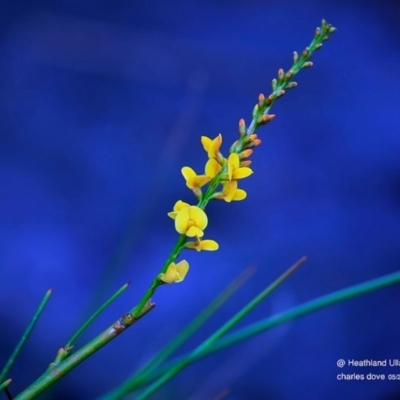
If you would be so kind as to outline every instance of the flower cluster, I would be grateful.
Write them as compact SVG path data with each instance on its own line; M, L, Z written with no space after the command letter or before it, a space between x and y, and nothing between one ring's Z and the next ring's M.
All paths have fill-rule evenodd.
M243 118L239 123L240 139L231 146L229 157L225 158L220 151L222 143L222 135L220 134L213 139L205 136L201 136L201 142L208 156L203 174L198 175L191 167L185 166L181 171L186 182L186 186L191 189L199 201L197 205L191 205L180 200L175 203L173 210L167 215L175 220L175 230L184 237L184 242L181 248L196 250L215 251L220 247L216 241L209 239L203 239L204 231L208 224L208 218L204 210L209 200L214 199L223 200L227 202L244 200L247 196L246 192L238 187L238 181L250 176L253 172L250 167L251 161L247 159L253 152L253 148L261 143L256 134L246 135L241 133L245 127ZM187 261L182 260L185 269L181 270L180 264L170 263L164 273L160 274L159 280L165 283L182 282L189 268ZM203 192L203 186L208 185L207 191Z
M172 261L176 259L182 249L209 250L218 250L218 243L212 240L202 240L208 219L204 209L211 199L223 200L227 202L244 200L247 196L246 192L238 187L238 181L250 176L253 172L250 167L251 161L247 159L253 154L253 148L261 144L261 140L257 137L256 130L269 122L276 116L268 113L275 101L285 95L286 90L294 88L298 85L291 79L302 69L312 67L311 57L314 52L322 47L322 42L328 40L331 33L335 32L335 28L322 19L322 25L315 30L314 39L309 47L305 48L301 54L293 52L293 65L286 73L281 67L278 71L277 77L271 81L272 93L266 97L262 94L258 96L258 101L253 110L251 123L247 128L244 119L239 120L239 139L234 142L230 149L228 159L219 152L222 144L222 135L220 134L213 139L205 136L201 136L201 142L209 158L205 165L204 174L198 175L192 168L185 166L181 171L188 188L192 190L198 200L198 205L190 205L180 200L175 205L173 211L167 214L175 220L175 229L182 235L172 253L159 277L160 282L170 283L182 281L187 272L189 267L185 260L184 274ZM208 185L207 190L203 192L203 186Z

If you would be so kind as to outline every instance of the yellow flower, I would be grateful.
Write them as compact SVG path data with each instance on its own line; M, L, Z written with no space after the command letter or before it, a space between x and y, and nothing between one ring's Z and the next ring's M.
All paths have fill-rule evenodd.
M215 139L211 139L205 136L201 136L201 141L205 150L208 154L208 157L211 158L220 159L219 152L222 142L222 136L220 133Z
M188 207L183 207L177 214L175 220L175 228L179 233L184 234L189 237L202 237L204 234L203 230L205 229L208 223L208 219L207 216L203 210L196 206L190 206Z
M231 153L228 160L228 177L230 181L233 180L241 179L245 178L249 176L253 173L252 169L247 167L240 167L240 160L238 154L234 153Z
M213 178L220 172L222 168L221 166L216 159L212 158L208 160L205 167L205 174L212 179Z
M213 251L218 250L219 246L217 242L213 240L200 240L198 237L197 240L188 242L185 244L185 248L190 249L194 249L198 251L198 252L202 250L209 251Z
M168 213L168 216L175 220L176 216L181 209L185 207L189 207L191 206L187 203L180 200L176 202L174 206L173 211Z
M187 261L183 260L176 264L173 262L170 264L165 273L161 273L158 278L165 283L177 283L183 281L189 269L189 265Z
M237 188L238 184L236 180L231 180L233 181L228 181L224 183L223 187L222 192L216 193L213 197L217 199L225 200L227 202L244 200L247 196L247 194L244 190L240 189Z
M182 167L181 172L186 181L186 184L188 188L193 189L198 189L205 185L206 184L212 179L206 175L197 175L193 169L189 167Z

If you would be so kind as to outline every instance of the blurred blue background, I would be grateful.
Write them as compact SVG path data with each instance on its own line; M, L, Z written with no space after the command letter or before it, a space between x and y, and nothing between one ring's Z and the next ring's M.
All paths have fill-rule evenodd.
M400 82L397 77L400 58L399 3L394 1L236 1L149 2L63 1L4 1L0 3L0 265L0 289L1 317L0 362L5 362L47 288L54 287L54 294L29 343L13 369L11 392L15 395L40 375L83 320L106 298L131 278L131 288L77 341L80 346L134 306L160 268L176 239L173 223L167 216L176 200L195 201L179 171L186 164L201 172L206 158L199 136L223 133L225 154L237 135L237 122L242 116L248 121L259 92L270 93L270 82L279 67L290 68L292 51L300 51L311 42L314 29L324 17L339 30L313 59L314 67L297 75L298 87L279 100L272 110L278 117L258 133L264 142L252 156L254 175L242 183L249 195L245 202L210 203L207 236L220 242L219 252L184 252L192 267L184 284L160 288L155 297L157 307L148 316L64 378L41 399L93 399L121 383L178 332L231 281L250 265L257 266L257 273L180 352L192 349L301 256L308 255L309 261L240 325L241 327L319 296L399 269L400 187ZM378 372L336 367L337 358L370 359L400 358L399 287L392 287L316 313L205 359L184 371L155 395L155 399L214 399L228 388L226 399L399 399L400 382L338 382L338 372Z

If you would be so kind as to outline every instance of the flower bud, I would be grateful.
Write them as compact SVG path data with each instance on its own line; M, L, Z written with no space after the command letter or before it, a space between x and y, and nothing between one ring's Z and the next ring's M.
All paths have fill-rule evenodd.
M253 152L253 150L249 149L244 150L243 152L239 153L239 159L241 160L247 158L251 156Z
M245 161L241 161L240 166L243 167L249 167L251 165L252 161L250 160L243 160Z
M304 58L308 58L310 54L309 49L307 46L303 51L302 53L302 57Z
M260 110L259 111L259 106L257 103L254 108L252 113L252 117L255 119L257 116Z
M244 119L243 118L239 120L239 133L241 137L246 135L246 127Z
M304 68L308 68L313 66L313 62L309 61L306 61L308 62L305 62L301 68L304 69Z
M258 97L258 106L261 108L265 106L265 98L264 94L261 93Z
M291 89L296 87L297 86L297 82L293 82L295 81L287 83L287 86L286 84L285 89Z

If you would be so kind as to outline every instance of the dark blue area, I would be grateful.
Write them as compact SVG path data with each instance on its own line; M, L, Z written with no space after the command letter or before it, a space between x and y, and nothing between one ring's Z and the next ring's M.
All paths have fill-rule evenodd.
M11 392L15 395L41 374L82 321L117 288L132 278L131 288L80 338L79 347L135 305L165 260L178 236L167 214L178 199L195 202L179 171L186 164L201 172L206 159L199 136L223 134L223 153L237 137L237 122L242 116L248 121L259 92L269 94L270 82L280 67L289 68L293 50L301 51L312 39L313 31L323 16L339 30L313 59L315 66L298 74L299 87L289 92L274 105L275 121L258 132L263 142L252 157L255 174L241 184L249 194L245 202L211 204L207 211L210 222L205 235L220 242L219 252L182 254L192 265L185 283L160 288L155 297L157 308L142 321L69 374L41 399L93 399L120 384L177 333L248 265L257 265L257 273L180 352L190 351L303 254L310 260L242 323L241 327L326 293L398 270L400 251L400 145L399 122L400 83L396 76L400 59L399 5L393 1L280 1L213 1L173 2L5 1L0 3L0 309L1 320L0 363L5 362L47 288L54 287L54 296L12 372ZM400 368L373 369L337 368L337 359L400 359L399 287L393 287L336 306L298 320L215 355L188 368L161 390L155 399L213 399L228 389L227 400L296 399L399 399L399 382L338 382L337 373L400 372Z

